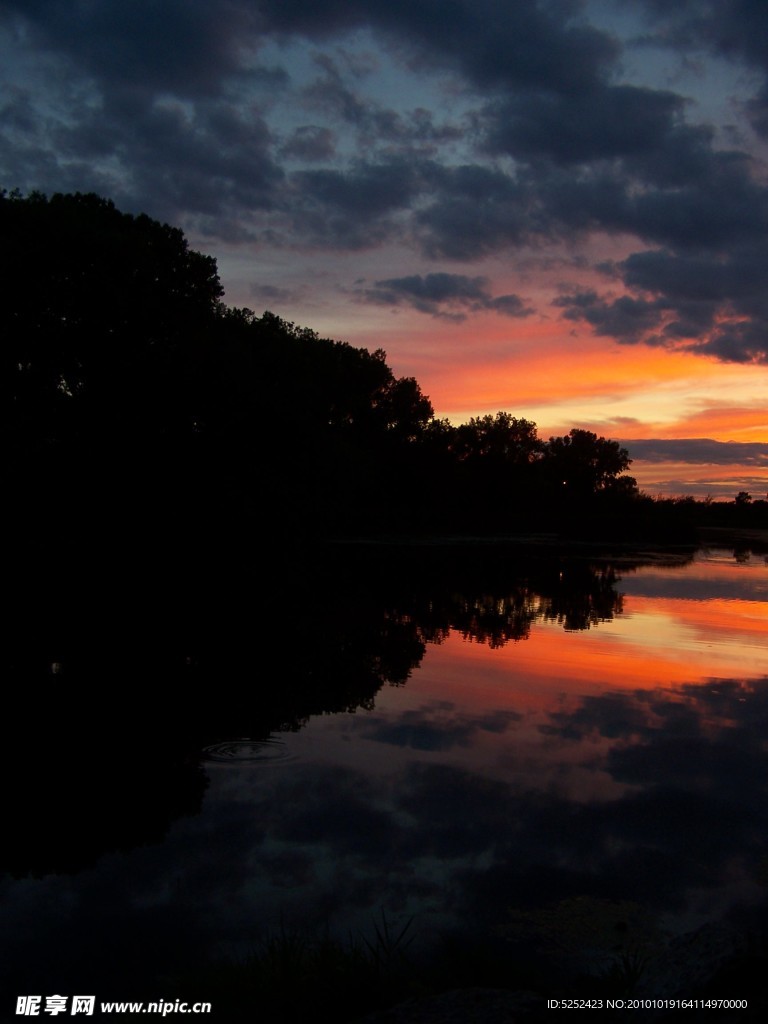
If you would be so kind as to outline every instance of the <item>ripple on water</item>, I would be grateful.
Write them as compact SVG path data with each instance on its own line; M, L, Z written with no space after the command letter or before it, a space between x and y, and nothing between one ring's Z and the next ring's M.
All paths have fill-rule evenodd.
M289 752L284 741L276 737L264 739L239 738L220 742L207 746L203 750L204 760L224 764L241 764L246 763L258 765L273 765L294 759L295 755Z

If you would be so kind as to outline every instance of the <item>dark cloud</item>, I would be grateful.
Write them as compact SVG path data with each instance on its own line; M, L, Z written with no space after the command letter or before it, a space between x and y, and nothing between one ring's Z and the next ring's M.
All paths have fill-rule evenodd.
M376 119L376 114L371 105L355 93L345 82L343 76L334 60L326 54L315 55L315 61L324 73L304 90L304 99L311 105L330 112L334 115L361 128L372 127Z
M689 50L695 47L747 65L765 75L762 85L746 105L754 130L768 139L768 49L765 44L768 33L768 9L762 0L690 0L672 5L659 0L642 0L642 5L650 17L656 40L676 49Z
M412 246L427 260L477 261L493 255L517 258L521 248L568 247L605 235L638 240L635 253L611 268L619 290L590 299L579 286L555 303L565 316L620 342L679 348L725 361L762 363L768 360L768 302L760 271L768 261L768 189L747 152L722 149L714 125L689 123L693 105L679 93L622 80L622 42L588 20L589 9L575 0L454 0L387 0L175 0L87 5L77 0L2 0L0 27L23 62L0 103L0 178L7 187L99 191L131 211L142 210L212 238L302 249L361 250L392 243ZM755 0L693 0L671 6L644 0L649 41L673 48L681 58L714 53L768 78L766 5ZM491 296L482 278L434 273L378 281L363 297L456 320L482 309L517 318L530 312L517 294ZM386 57L389 73L428 76L427 101L376 85L377 59ZM768 133L767 84L747 101L755 130ZM429 109L429 96L455 97L450 115ZM433 294L441 283L453 283L453 293Z
M564 164L644 155L660 148L679 117L684 105L682 98L670 92L630 86L602 86L589 91L561 94L550 92L516 95L498 101L486 110L489 121L489 145L493 150L507 152L517 157L527 158L544 156Z
M283 181L283 172L271 157L272 139L270 130L258 110L238 110L227 103L199 104L191 117L172 106L166 109L156 106L142 117L133 119L131 132L121 131L119 147L132 147L133 155L126 154L125 163L133 162L135 186L137 193L163 196L180 211L187 210L223 214L235 218L240 210L269 209L275 205L276 191ZM170 147L174 155L173 164L169 167L164 147ZM113 121L113 131L119 130Z
M691 495L701 498L708 496L718 500L732 500L738 492L743 490L756 495L765 494L766 482L765 476L753 477L744 474L736 476L730 475L724 481L722 477L714 476L703 479L698 473L694 479L676 478L665 474L659 480L653 480L646 476L643 490L650 495L683 496Z
M39 107L35 108L35 134L19 131L16 125L28 102L19 100L15 109L0 111L0 138L6 143L4 177L34 175L34 186L47 190L97 191L112 197L124 208L179 223L215 221L219 238L247 237L247 213L271 208L276 202L285 174L273 158L273 136L258 107L244 107L222 100L206 100L189 107L171 98L153 100L117 95L96 103L89 95L71 99L68 122L52 117Z
M656 241L684 252L696 249L721 255L735 245L748 245L760 242L768 222L768 191L752 177L748 162L743 154L720 152L709 154L698 163L697 174L690 174L686 181L668 188L644 189L633 196L633 190L629 189L624 226L642 238Z
M429 257L471 260L520 245L539 245L598 232L634 235L661 247L636 253L610 268L613 276L624 284L628 293L617 297L579 294L554 301L570 319L586 321L597 333L622 342L677 347L735 362L764 362L768 356L768 307L760 271L768 259L768 191L754 180L742 155L712 152L695 133L673 134L668 146L610 167L599 161L572 174L551 165L508 173L478 165L447 169L433 180L432 200L418 211L413 222L422 248ZM686 181L676 181L669 168L680 167L674 153L680 152L692 167Z
M171 89L185 94L217 92L225 75L244 70L243 52L267 35L325 40L334 35L367 26L384 33L415 60L462 74L478 87L532 86L553 88L565 93L590 87L605 74L618 56L618 46L610 36L578 19L580 5L573 0L544 5L532 0L524 0L512 5L493 0L482 3L459 0L448 8L437 0L423 0L418 5L399 0L362 0L354 5L337 0L222 0L214 4L198 0L171 0L160 6L150 0L87 7L74 0L5 0L4 12L20 18L40 43L53 50L66 53L100 79L145 88Z
M421 312L440 318L456 321L464 320L469 312L493 311L505 316L516 318L528 316L534 312L519 296L511 294L494 297L489 293L489 281L485 278L438 272L422 276L418 275L376 281L373 288L363 289L361 294L365 301L386 305L397 306L405 304Z
M746 743L743 729L731 737L722 732L715 738L699 735L687 737L674 728L672 735L660 735L651 743L613 748L608 760L608 769L613 777L620 781L648 787L678 788L690 795L708 791L713 805L719 807L718 818L724 828L727 814L732 829L740 827L744 800L739 794L745 778L751 779L756 793L765 793L767 779L765 758L754 742ZM722 837L707 837L707 829L702 826L700 840L722 846Z
M358 133L360 144L367 148L396 145L417 153L435 153L437 143L451 142L463 137L463 129L456 124L435 124L432 114L422 106L403 114L366 98L347 84L335 61L326 55L320 55L315 60L323 70L323 75L303 90L303 97L306 104L346 123Z
M515 712L499 710L478 718L450 713L450 708L442 709L432 704L420 709L406 711L396 718L382 718L366 723L361 732L363 738L400 747L426 751L444 751L459 747L469 747L479 732L503 733L515 722L520 720L521 716Z
M763 238L741 242L735 237L731 247L660 249L638 252L610 268L611 273L622 281L631 293L616 298L598 295L595 291L576 293L554 299L554 305L564 309L566 318L588 322L597 332L625 343L643 342L657 346L680 347L701 354L711 354L724 361L764 363L768 361L768 302L762 269L768 260L768 246ZM762 194L752 210L754 223L761 227L766 221L765 198ZM734 216L730 225L738 236Z
M549 715L539 763L529 743L524 752L509 744L508 778L501 780L424 753L418 763L380 765L371 773L321 760L289 761L266 772L249 766L217 765L202 816L179 822L163 844L108 858L78 876L37 879L33 885L2 882L8 926L15 933L4 965L22 985L16 991L34 991L42 963L52 991L88 991L92 981L133 992L129 984L181 975L207 956L251 952L261 936L290 935L295 921L305 935L348 934L359 921L415 920L415 930L435 934L446 921L462 928L462 950L470 936L508 935L515 909L539 912L563 899L635 901L679 928L703 914L715 918L732 900L751 900L756 916L766 908L747 878L765 859L768 796L768 678L748 684L736 680L576 698ZM445 703L421 709L451 725L462 713ZM483 729L502 727L507 711L482 715ZM485 761L485 771L498 771L498 763ZM45 928L35 924L44 905ZM529 919L524 941L533 941Z
M759 244L768 221L768 191L754 176L745 154L715 151L698 140L693 145L685 132L680 143L675 135L666 153L648 154L641 160L623 160L609 166L599 161L575 171L552 167L539 167L523 179L532 188L551 229L565 235L586 230L626 233L681 253L702 253L721 256L733 247ZM681 181L678 158L685 158L690 166ZM671 172L667 165L678 166L678 179L667 180Z
M727 465L739 464L760 467L768 467L768 444L756 442L724 442L701 438L659 440L649 439L636 439L621 442L624 446L628 447L633 458L653 463L658 462L676 461L694 464Z
M764 855L767 766L763 740L766 710L765 690L732 680L718 680L710 685L600 695L580 700L571 709L552 713L543 730L564 760L572 758L575 745L585 753L584 770L609 776L623 788L613 799L573 800L556 788L522 791L449 764L425 763L409 766L399 787L399 803L417 823L402 840L411 854L464 859L457 864L451 885L465 920L498 920L499 911L515 907L543 907L575 894L606 899L630 899L660 910L685 909L691 891L705 892L731 871L734 852L754 867ZM467 864L468 858L482 856L483 864L477 869ZM692 862L690 849L700 851Z
M371 247L393 237L399 230L393 215L407 208L424 189L430 174L429 165L421 165L398 157L388 161L376 163L360 160L346 170L320 169L294 172L290 180L290 189L283 199L289 210L288 219L293 238L306 244L342 249L354 249Z
M38 45L52 52L64 55L109 90L125 90L131 93L166 91L185 97L219 95L226 75L243 72L241 45L255 30L253 5L243 0L217 0L216 4L201 0L166 0L162 5L150 0L134 0L130 3L86 4L75 0L3 0L0 16L12 17Z
M255 283L250 286L250 294L254 297L267 302L284 302L291 301L295 299L294 293L287 289L276 286L268 285L262 285Z
M602 299L593 291L553 299L553 305L564 308L566 319L587 321L597 334L610 336L621 342L630 343L644 341L661 345L661 341L650 333L658 328L663 315L670 307L664 300L649 300L623 296L613 300Z
M627 741L633 737L650 736L653 731L646 708L628 698L622 693L584 697L577 708L562 712L553 712L548 716L549 721L539 728L546 735L557 735L563 739L581 742L596 732L605 737L615 739L620 737Z
M673 575L660 571L656 573L626 574L622 577L620 588L625 595L695 601L708 600L727 600L764 602L768 596L768 576L765 580L757 578L758 574L744 574L744 578L736 578L725 577L714 578L704 570L699 577L694 569L689 569L685 576Z
M575 708L552 713L543 731L581 742L596 735L621 742L610 747L604 766L614 778L653 790L654 786L678 787L686 792L706 788L717 802L743 804L745 797L740 790L744 778L752 778L758 790L768 784L768 764L763 746L762 731L768 715L768 696L763 689L748 687L739 680L714 680L707 686L686 685L678 691L662 689L584 697ZM595 763L603 763L601 753Z
M606 757L597 754L594 761L617 781L639 788L607 808L592 807L587 814L605 837L622 835L622 842L664 849L683 886L685 857L692 846L701 851L711 867L726 864L734 839L743 851L759 858L765 819L764 795L768 781L768 767L762 738L768 705L763 687L748 688L738 680L713 680L710 686L685 686L678 690L643 691L586 698L572 711L551 715L553 730L564 738L590 744L596 735L612 741ZM742 789L745 777L751 780L749 794ZM711 829L712 819L721 822L721 829Z
M294 130L291 136L281 149L281 155L309 162L330 160L334 156L336 148L336 140L333 132L329 128L313 125L305 125Z
M535 189L519 179L498 169L475 164L441 168L434 178L430 200L414 213L413 229L417 243L427 257L470 261L530 242L547 230L545 221L537 218Z
M479 3L468 0L458 0L448 6L438 0L422 0L417 5L406 0L359 0L355 5L336 0L260 0L261 30L320 39L366 25L385 33L414 62L462 74L476 87L545 86L565 92L587 88L606 74L618 55L618 45L612 37L578 19L580 5L573 0L542 4L534 0L521 0L513 5L496 0Z
M409 852L417 856L432 856L442 860L481 854L498 842L510 838L515 826L509 811L511 791L508 783L485 777L462 767L439 763L415 763L408 766L398 787L398 805L411 815L415 824L406 838ZM483 829L476 827L482 819Z
M468 747L473 729L466 723L454 723L451 727L441 722L430 722L417 712L403 714L398 722L381 722L362 733L365 738L373 741L421 751L445 751L460 747Z
M333 846L339 855L349 853L378 857L385 854L397 840L398 828L389 811L378 806L375 782L364 774L335 766L314 766L312 771L299 772L297 778L279 782L274 792L262 794L262 807L254 807L263 821L268 822L276 838L289 844L300 843L306 846L325 844Z

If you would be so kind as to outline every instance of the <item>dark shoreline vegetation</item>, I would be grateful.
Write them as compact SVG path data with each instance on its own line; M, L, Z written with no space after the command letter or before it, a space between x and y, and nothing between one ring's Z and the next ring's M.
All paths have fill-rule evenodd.
M1 194L2 273L7 297L0 319L7 350L11 449L9 503L14 551L22 564L98 560L123 552L164 560L215 557L222 548L240 557L278 543L312 543L331 538L459 536L485 538L547 533L562 539L696 544L702 528L765 529L768 503L741 493L733 502L651 498L627 474L631 459L619 444L581 429L544 441L531 422L503 411L456 426L438 418L414 378L396 378L382 353L326 339L269 314L225 307L214 260L191 250L179 229L118 212L110 201L91 195Z
M214 260L191 251L179 230L118 212L110 202L93 195L1 195L1 255L6 294L0 324L11 354L7 369L10 430L7 587L12 596L7 664L18 707L4 747L8 765L25 765L26 787L12 787L5 804L15 824L2 853L2 869L23 878L82 871L109 853L160 842L177 817L199 813L207 784L199 749L222 738L300 729L310 716L372 706L381 686L404 684L430 644L455 629L491 647L525 639L539 617L584 630L620 610L619 574L652 559L684 562L701 542L766 553L766 502L741 495L731 502L650 498L626 474L631 459L618 443L581 430L544 441L533 424L503 411L456 427L437 418L415 379L395 377L384 355L319 337L276 316L225 307ZM382 919L371 935L343 942L290 932L265 937L249 964L199 967L200 999L231 1000L228 1020L273 1006L283 1020L304 1019L326 999L340 1021L401 995L461 985L532 987L556 995L552 960L526 961L519 943L519 974L509 974L510 934L477 949L455 944L419 975L400 958L405 945ZM259 684L253 671L261 635L292 658L280 687ZM631 966L609 958L610 984L619 993L631 983ZM94 765L111 798L93 788ZM91 727L95 707L104 730ZM178 991L191 980L182 969Z

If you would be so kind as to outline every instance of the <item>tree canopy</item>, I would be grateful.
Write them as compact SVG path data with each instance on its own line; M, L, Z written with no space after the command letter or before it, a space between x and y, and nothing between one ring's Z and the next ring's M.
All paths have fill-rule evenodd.
M618 487L627 487L627 481L633 478L620 478L631 463L629 452L615 441L608 440L584 429L572 429L567 436L550 438L545 450L547 463L553 478L560 481L566 493L583 496L614 490Z
M454 449L459 461L490 461L501 467L529 465L542 455L544 448L538 436L535 422L519 419L501 410L494 416L488 415L473 418L456 428Z
M8 296L0 309L5 358L15 507L19 529L69 539L116 532L200 541L203 535L244 533L257 516L282 530L316 533L420 530L505 531L559 516L562 490L580 502L632 497L637 487L625 473L631 459L619 444L581 429L543 442L534 423L502 411L457 426L434 417L433 407L414 378L396 376L383 353L328 339L273 314L226 307L214 259L191 250L182 232L143 215L124 214L98 195L1 194L0 199L0 265Z
M15 405L20 415L30 401L37 416L47 408L61 408L65 398L114 402L119 391L131 392L193 336L210 325L219 312L222 290L214 259L190 250L182 232L142 215L137 217L119 212L110 201L94 195L43 195L34 193L25 199L17 194L0 195L0 269L8 298L0 307L0 320Z

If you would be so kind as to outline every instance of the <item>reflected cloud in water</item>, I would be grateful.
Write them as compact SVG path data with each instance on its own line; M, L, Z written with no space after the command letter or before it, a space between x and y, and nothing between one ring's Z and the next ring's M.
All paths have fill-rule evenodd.
M425 943L452 929L466 936L500 936L513 915L581 895L597 900L635 901L678 931L724 914L735 906L763 907L766 889L759 881L768 851L768 634L762 565L704 557L674 567L590 566L586 560L462 570L452 586L443 575L368 576L366 586L329 588L327 574L304 578L304 602L291 581L281 593L305 613L290 619L276 595L270 642L283 658L286 678L267 688L253 667L254 635L233 626L183 656L167 655L177 693L204 693L196 707L180 699L181 719L146 725L140 711L162 673L125 671L114 685L139 707L99 765L66 755L66 741L56 745L60 818L91 823L74 853L64 830L45 843L46 794L53 763L40 751L34 771L16 777L16 800L23 825L4 850L7 868L48 877L4 881L8 925L17 939L5 969L22 991L85 988L93 978L154 978L218 954L244 955L262 930L282 924L337 931L364 930L381 908L400 921L413 917ZM78 676L65 656L56 681L79 679L86 700L105 661L95 657ZM60 688L59 717L48 730L51 743L82 705ZM99 830L98 808L105 782L111 786L107 821L133 821L119 833ZM159 776L139 751L170 729ZM189 749L205 750L205 780ZM710 569L716 584L708 601L702 589ZM137 804L160 778L153 800Z

